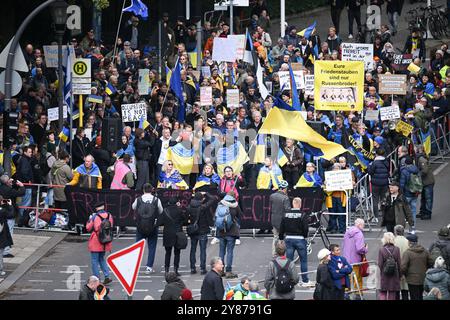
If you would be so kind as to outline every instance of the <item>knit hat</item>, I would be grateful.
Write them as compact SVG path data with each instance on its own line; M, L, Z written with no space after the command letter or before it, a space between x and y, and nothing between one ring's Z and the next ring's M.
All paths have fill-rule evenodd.
M317 257L319 261L323 260L326 256L330 255L331 253L328 249L324 248L322 249L318 252L318 253Z
M415 234L409 233L406 237L406 238L409 242L416 243L418 242L418 236Z
M374 140L377 144L382 145L384 142L384 138L380 136L377 136L377 138L376 136Z
M443 237L448 237L450 233L449 227L445 226L441 228L438 233L438 236Z
M192 291L186 288L181 291L181 300L193 300L192 293Z

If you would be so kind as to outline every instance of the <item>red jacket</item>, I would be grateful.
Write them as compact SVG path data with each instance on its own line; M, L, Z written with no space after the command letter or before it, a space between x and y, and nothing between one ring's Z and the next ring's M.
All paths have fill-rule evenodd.
M87 232L92 232L88 244L88 248L90 252L111 252L112 248L112 242L105 245L99 242L98 235L100 229L101 221L102 221L98 215L105 219L107 218L108 214L106 211L102 211L94 214L92 219L89 220L86 225ZM113 218L111 214L109 214L109 221L113 227Z

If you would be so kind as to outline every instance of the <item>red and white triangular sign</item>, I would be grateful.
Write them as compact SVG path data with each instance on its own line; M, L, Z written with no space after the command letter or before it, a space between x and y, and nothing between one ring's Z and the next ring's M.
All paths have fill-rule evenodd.
M134 291L144 251L145 243L145 239L144 239L130 246L112 254L107 258L107 263L110 268L121 284L129 296L132 296Z

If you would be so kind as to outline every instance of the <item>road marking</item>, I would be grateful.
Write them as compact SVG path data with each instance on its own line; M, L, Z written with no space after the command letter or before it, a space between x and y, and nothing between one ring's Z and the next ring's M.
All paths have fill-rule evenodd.
M46 283L50 283L54 281L52 280L27 280L30 282L34 282L41 283L39 282Z
M152 280L137 280L138 283L152 283Z
M79 270L74 271L76 270L72 271L59 271L59 273L66 274L82 274L86 272Z
M86 268L90 267L87 265L62 265L61 267L65 268L72 267Z
M31 272L38 273L49 273L52 271L48 270L34 270Z
M448 164L448 162L441 164L437 169L433 171L433 175L437 176Z
M46 290L42 289L21 289L22 292L43 292Z
M55 292L79 292L79 290L73 289L54 289Z

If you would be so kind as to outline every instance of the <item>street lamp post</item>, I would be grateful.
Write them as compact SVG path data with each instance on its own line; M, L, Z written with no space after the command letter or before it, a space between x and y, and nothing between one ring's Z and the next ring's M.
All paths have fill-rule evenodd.
M58 0L51 6L51 11L53 19L55 25L55 29L58 43L58 99L59 129L62 130L63 126L64 117L63 116L63 100L64 102L63 91L64 83L62 65L62 44L67 18L67 3L63 0ZM67 70L68 73L71 67L71 66L66 66Z

